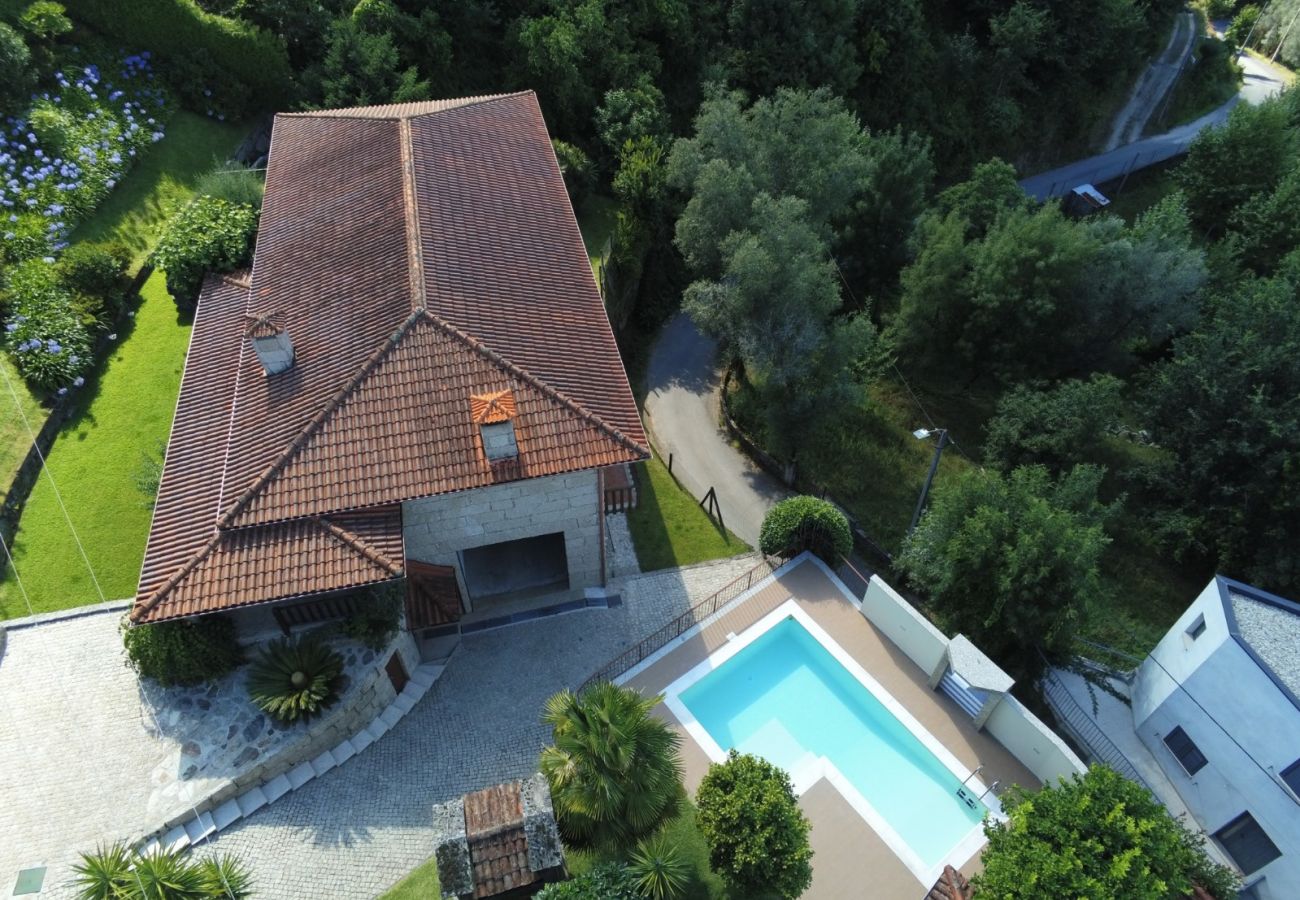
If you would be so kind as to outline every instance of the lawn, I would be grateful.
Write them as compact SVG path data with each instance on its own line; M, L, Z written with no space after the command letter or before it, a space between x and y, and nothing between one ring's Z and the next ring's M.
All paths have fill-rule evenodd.
M64 514L65 507L106 598L132 597L137 583L151 512L137 482L148 456L156 460L169 432L190 332L189 325L178 322L176 307L165 289L163 275L157 272L144 284L134 322L120 331L116 347L84 387L78 410L61 431L48 455L48 468L32 492L15 537L13 552L19 575L36 613L98 602L99 597ZM27 614L27 608L11 574L0 585L0 619ZM52 474L61 503L48 476Z
M399 882L379 897L379 900L435 900L441 896L440 887L435 859L431 858L411 872Z
M644 571L682 566L744 553L752 548L727 530L719 528L693 497L682 488L657 458L634 467L638 493L637 507L628 513L628 522L640 567Z
M602 276L602 269L610 244L610 239L616 219L617 205L616 201L604 195L593 194L583 199L576 213L578 219L586 250L598 283Z
M718 875L711 871L708 860L708 848L695 820L695 807L689 800L685 800L680 814L663 826L665 834L690 865L690 879L682 896L682 900L725 900L730 896ZM615 854L583 850L566 850L566 861L571 875L581 875L599 863L612 861L621 862L626 860Z

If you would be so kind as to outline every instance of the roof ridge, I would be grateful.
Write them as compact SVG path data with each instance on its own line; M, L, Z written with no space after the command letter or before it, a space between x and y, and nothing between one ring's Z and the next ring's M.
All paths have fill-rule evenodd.
M416 311L416 315L423 314L430 322L483 356L495 365L518 378L567 408L626 448L639 452L646 452L648 448L643 447L620 430L567 395L485 345L481 340L460 329L428 308Z
M307 110L277 113L276 117L303 119L310 118L328 118L383 121L408 121L413 118L437 115L482 104L534 94L532 88L518 91L496 94L474 95L463 98L444 98L445 102L464 100L465 102L439 109L434 109L423 112L402 113L396 112L389 115L364 114L358 111L367 109L380 110L391 108L395 110L404 107L443 102L438 100L418 101L316 110ZM359 112L353 115L346 114L355 110Z
M227 510L216 520L218 529L231 527L235 519L272 479L307 442L400 341L420 317L421 310L414 310L398 327L371 355L356 373L334 393L320 410L281 452L235 500Z
M219 544L222 538L221 530L215 529L213 536L182 565L145 599L133 604L129 617L134 622L138 622L143 615L157 606L165 596L173 590L209 556Z
M423 253L421 241L414 171L414 157L412 145L410 118L398 119L398 141L403 189L403 214L408 260L408 270L411 286L413 308L420 309L426 306L426 290Z
M398 564L376 549L355 533L342 527L327 517L319 517L317 520L322 527L343 543L370 561L396 575L403 575L403 566Z

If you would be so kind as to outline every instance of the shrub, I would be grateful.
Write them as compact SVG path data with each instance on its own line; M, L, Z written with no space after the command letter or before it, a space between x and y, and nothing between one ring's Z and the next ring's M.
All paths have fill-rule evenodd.
M852 552L852 535L848 521L844 514L830 502L805 495L785 499L773 506L764 517L760 533L760 548L764 553L773 555L808 549L832 566L838 565L840 559Z
M234 624L225 617L209 615L191 619L174 620L148 625L124 626L123 639L129 658L139 674L167 686L196 684L221 677L243 663L243 653L236 640Z
M641 896L650 900L675 900L683 895L689 879L690 865L683 857L678 846L663 832L643 842L632 852L628 868L634 877Z
M44 152L57 157L63 155L71 146L76 124L68 111L57 106L43 104L39 104L31 109L27 121L29 130L37 137L39 145Z
M92 364L90 335L74 310L71 296L57 281L53 257L26 260L10 270L4 300L9 311L4 340L21 374L34 386L43 390L54 390L77 381Z
M1089 381L1071 380L1063 382L1048 390L1038 390L1023 385L1015 388L999 400L995 417L986 425L985 458L989 464L1005 471L1027 464L1044 464L1054 471L1059 471L1082 458L1087 458L1105 436L1107 429L1120 418L1123 382L1111 375L1094 375Z
M89 244L77 244L65 251L55 264L55 274L61 286L71 294L73 307L82 314L84 323L106 325L119 314L127 295L128 280L125 273L131 260L130 252L120 244L101 245Z
M650 833L675 814L681 792L680 736L650 712L663 698L642 696L637 691L600 682L577 696L566 689L548 699L542 721L552 727L554 744L542 750L540 766L550 785L557 820L567 839L577 845L607 845L619 848L630 846L637 838Z
M398 580L374 586L360 592L360 608L339 627L342 633L376 651L382 650L387 645L399 626L402 609L402 596L406 582Z
M259 708L286 724L309 719L336 702L342 682L343 659L340 655L316 638L310 636L296 641L286 638L274 641L264 648L252 665L248 678L250 697Z
M151 258L154 264L166 270L166 286L180 309L191 309L197 299L205 273L230 271L246 263L250 253L258 216L256 209L212 197L198 197L169 221Z
M553 139L552 144L572 204L576 206L588 196L594 186L594 169L591 160L579 147L561 140Z
M261 209L264 190L264 180L262 174L251 169L245 168L236 163L218 163L200 178L196 186L196 195L215 197L232 203Z
M17 111L23 102L27 100L32 84L32 71L30 51L20 35L10 26L0 22L0 111L13 113Z
M65 8L62 4L48 0L37 0L27 7L19 18L19 27L38 41L50 41L70 32L73 26L71 20L67 17Z
M735 892L744 897L773 893L783 898L796 898L810 886L812 877L809 823L801 812L787 773L763 759L732 750L724 763L711 765L697 792L699 827L710 849L710 865Z
M642 900L636 886L636 879L627 868L616 863L605 863L567 881L547 885L536 896L537 900Z
M244 900L252 895L251 878L246 868L233 856L201 860L184 857L180 851L159 851L145 856L120 842L107 847L100 846L92 854L81 854L81 861L74 866L78 900Z
M253 96L247 85L240 81L222 77L220 68L207 48L197 47L191 53L167 58L162 66L169 82L185 108L219 120L240 119L254 112Z

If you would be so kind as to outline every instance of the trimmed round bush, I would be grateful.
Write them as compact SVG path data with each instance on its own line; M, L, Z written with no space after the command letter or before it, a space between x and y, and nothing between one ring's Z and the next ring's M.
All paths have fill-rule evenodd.
M852 552L852 536L848 520L841 511L829 502L812 496L801 495L782 500L770 509L764 518L760 533L760 548L765 554L774 555L809 549L830 565L838 565L840 559Z
M336 702L342 683L343 658L313 635L296 641L286 638L273 641L262 650L250 669L248 683L250 697L258 707L284 724L308 720Z
M243 653L237 642L233 623L225 617L210 615L196 618L175 620L149 625L124 626L123 637L128 656L139 674L167 686L196 684L219 678L243 663Z
M170 220L151 258L153 263L165 270L167 288L178 306L185 310L192 309L198 297L205 273L230 271L248 262L258 219L258 211L250 206L232 203L215 197L202 196L195 199Z
M711 765L697 792L699 828L709 846L711 868L741 897L776 895L782 898L797 898L811 885L812 873L808 821L800 809L787 772L760 758L731 749L727 762Z

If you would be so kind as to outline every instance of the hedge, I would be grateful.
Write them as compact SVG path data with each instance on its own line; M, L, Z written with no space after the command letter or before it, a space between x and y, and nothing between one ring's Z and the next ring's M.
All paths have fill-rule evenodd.
M809 549L833 567L838 565L840 558L848 555L852 549L852 535L848 521L842 512L829 502L815 497L802 495L788 498L777 503L766 514L760 530L760 550L770 555Z
M288 106L293 96L293 77L284 45L271 33L242 22L204 12L191 0L66 0L65 5L74 20L86 24L134 49L148 49L169 62L181 65L197 51L204 51L222 71L223 75L246 85L267 108L278 109Z

